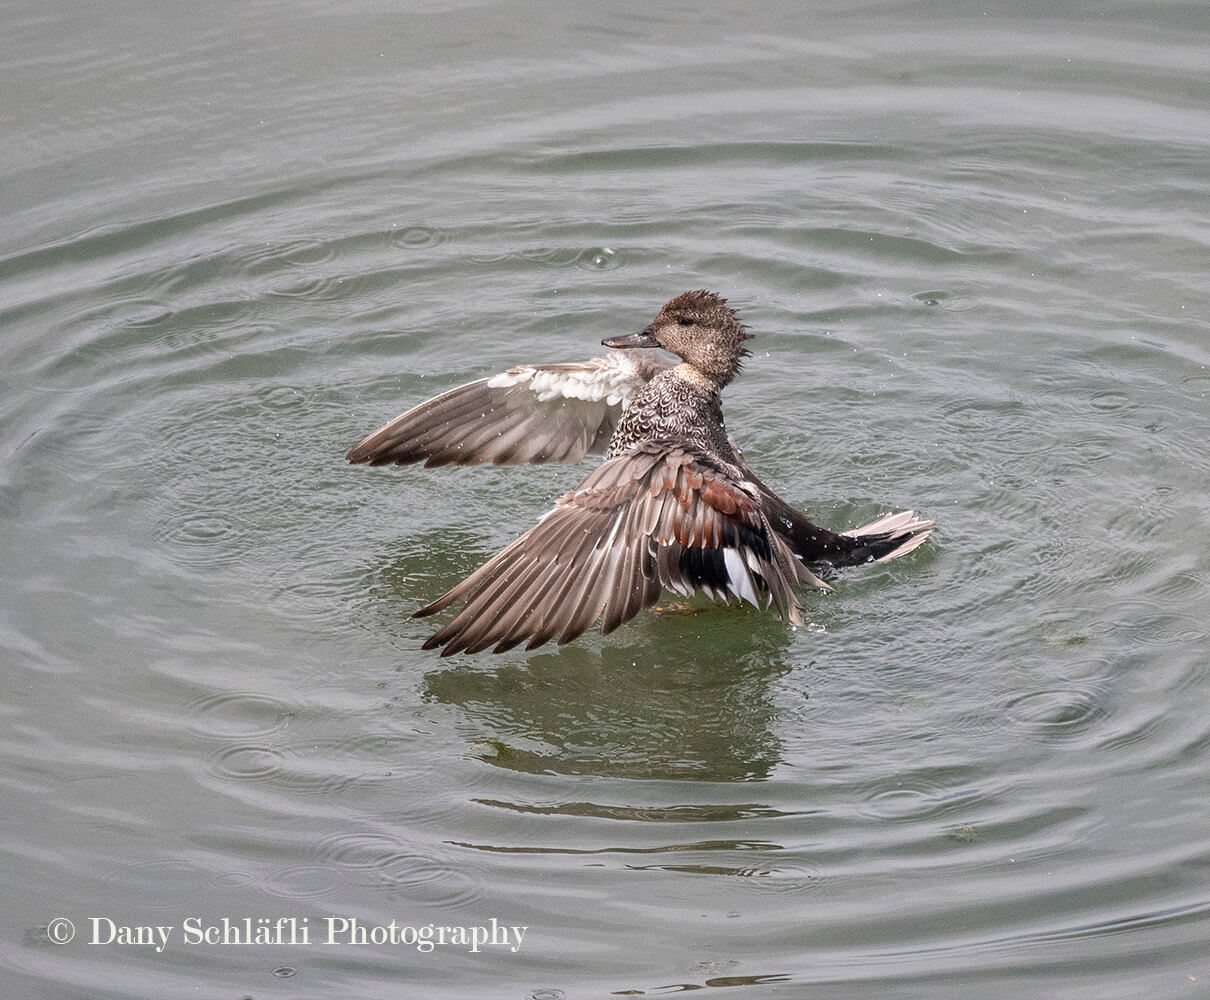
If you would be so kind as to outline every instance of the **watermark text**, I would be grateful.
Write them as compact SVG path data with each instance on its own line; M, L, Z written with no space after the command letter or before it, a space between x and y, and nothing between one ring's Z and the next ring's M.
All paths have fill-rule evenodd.
M458 948L471 953L506 950L512 953L520 951L528 926L503 924L495 916L481 924L447 925L431 923L413 924L392 919L386 923L368 922L353 917L329 915L317 918L291 916L225 917L214 919L187 917L178 924L144 924L123 922L107 916L86 916L80 925L65 916L52 919L45 928L46 937L55 944L66 944L78 939L88 944L148 948L159 954L172 947L190 947L262 945L291 946L390 946L412 948L425 954L440 948Z

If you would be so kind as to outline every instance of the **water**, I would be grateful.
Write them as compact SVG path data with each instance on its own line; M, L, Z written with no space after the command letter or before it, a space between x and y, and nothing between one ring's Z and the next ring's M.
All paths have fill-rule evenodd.
M952 2L764 6L156 4L134 1L104 8L10 4L1 49L0 468L3 846L0 958L12 996L97 997L481 995L555 1000L733 986L739 996L1068 997L1200 996L1210 972L1207 659L1210 213L1210 18L1201 4L1030 4L1011 12ZM803 630L747 610L654 615L563 649L441 660L418 649L431 626L408 616L525 528L590 467L374 471L342 464L346 448L386 419L443 388L522 362L590 357L602 336L638 329L671 294L704 285L731 297L757 336L747 374L726 393L727 423L764 479L835 527L910 505L939 521L935 542L901 562L845 574L834 595L807 594ZM527 926L519 948L326 941L327 917L378 927ZM308 942L206 943L186 935L248 918L307 926ZM110 942L107 922L172 929L166 944Z

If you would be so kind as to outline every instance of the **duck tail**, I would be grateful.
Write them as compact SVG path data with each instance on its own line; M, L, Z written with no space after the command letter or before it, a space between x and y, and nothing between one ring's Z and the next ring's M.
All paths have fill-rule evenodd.
M914 511L909 510L896 513L885 514L867 524L841 533L841 538L852 540L841 561L833 559L833 565L854 565L873 562L885 562L907 554L921 545L930 535L935 522L917 517Z
M770 519L774 527L802 562L808 565L841 567L888 561L910 552L922 544L929 536L933 527L933 521L917 518L913 511L885 514L867 524L839 533L815 525L805 514L792 508L771 494L766 494L773 508Z

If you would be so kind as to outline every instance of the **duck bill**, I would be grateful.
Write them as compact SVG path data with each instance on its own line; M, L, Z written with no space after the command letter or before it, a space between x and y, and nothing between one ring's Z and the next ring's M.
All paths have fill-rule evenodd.
M637 333L613 337L604 338L601 343L607 347L615 349L644 348L654 348L660 346L656 340L653 330L650 326Z

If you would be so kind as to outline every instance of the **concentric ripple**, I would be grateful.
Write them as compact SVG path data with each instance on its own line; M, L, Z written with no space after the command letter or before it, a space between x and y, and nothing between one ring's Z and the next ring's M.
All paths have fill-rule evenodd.
M248 526L237 520L232 514L207 508L202 502L197 507L181 509L161 517L155 526L155 533L162 547L181 565L194 569L215 568L235 562L239 559L243 541L248 538Z
M1107 713L1094 690L1077 687L1066 687L1041 690L1021 695L1008 703L1006 713L1009 719L1031 735L1054 739L1069 738L1084 732L1106 718Z
M417 854L402 840L380 832L367 831L354 833L343 832L329 837L321 842L319 850L321 860L328 865L345 868L360 873L360 884L396 893L413 902L445 907L458 907L471 902L484 891L478 872L467 864L448 861Z
M389 246L403 251L415 251L432 248L440 245L448 240L448 233L439 228L421 225L411 225L400 227L394 227L388 231L387 237Z
M342 879L329 867L318 865L294 865L277 869L268 875L262 884L263 889L271 895L289 899L313 899L335 894L342 886Z
M283 731L289 726L295 715L294 709L282 700L258 693L246 692L229 692L210 696L195 703L187 711L194 718L193 729L201 735L222 739L247 739L271 737Z
M973 788L954 788L920 775L907 775L898 779L888 779L873 786L864 796L860 804L860 813L877 819L896 821L916 821L940 818L968 808L984 797L984 791Z
M208 759L209 769L220 778L244 781L263 781L279 778L287 773L288 754L281 749L264 744L241 744L221 748L213 752Z

